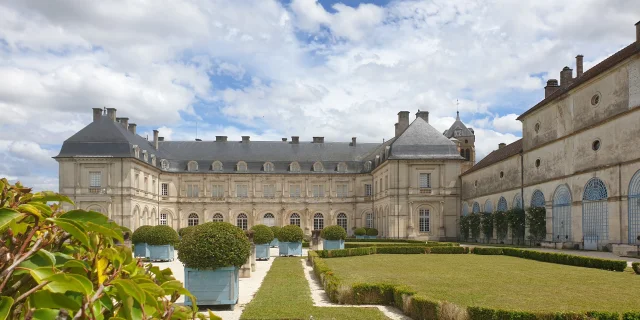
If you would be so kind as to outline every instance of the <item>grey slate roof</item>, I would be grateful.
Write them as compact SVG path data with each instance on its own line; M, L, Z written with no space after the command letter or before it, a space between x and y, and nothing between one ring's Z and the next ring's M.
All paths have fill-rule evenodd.
M448 130L445 130L444 135L448 138L454 137L454 134L456 129L461 129L463 133L459 136L473 136L474 134L473 129L467 128L461 120L460 119L458 111L457 113L456 120L451 126Z
M443 135L421 118L416 118L410 125L392 144L389 159L462 159L457 149L456 144Z

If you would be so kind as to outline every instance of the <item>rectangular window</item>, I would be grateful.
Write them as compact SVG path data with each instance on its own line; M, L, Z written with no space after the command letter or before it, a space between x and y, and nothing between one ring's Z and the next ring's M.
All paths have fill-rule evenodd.
M289 189L291 199L292 198L297 198L301 197L301 185L299 184L290 184Z
M429 173L420 173L419 176L419 184L420 192L423 193L428 193L430 188L431 188L431 178L430 180L431 174Z
M274 198L275 196L275 185L271 184L266 184L268 185L263 185L263 197L268 198Z
M430 230L430 213L429 209L420 209L419 212L419 231L422 232L429 232Z
M144 178L144 184L143 186L145 191L148 191L148 178L146 175Z
M212 184L211 195L214 198L223 198L224 196L224 185L216 184L214 184L213 186Z
M199 186L196 184L188 184L187 187L187 197L198 197L199 195Z
M372 185L370 184L365 184L364 186L365 192L364 196L371 196L372 194Z
M161 195L164 196L168 196L168 183L162 183L161 186Z
M134 187L137 189L139 189L139 174L135 174Z
M90 178L90 182L89 186L93 188L94 187L98 188L101 187L101 172L90 172L89 174Z
M313 197L316 198L324 197L324 185L313 185L312 188Z
M244 184L237 184L236 187L236 197L243 198L247 198L248 196L248 185Z
M167 225L167 214L165 213L161 213L160 215L160 219L159 224L162 225Z
M336 193L338 198L344 198L348 197L348 184L338 184L337 187Z
M155 192L157 191L156 186L156 182L155 178L153 178L152 183L152 192L156 193Z

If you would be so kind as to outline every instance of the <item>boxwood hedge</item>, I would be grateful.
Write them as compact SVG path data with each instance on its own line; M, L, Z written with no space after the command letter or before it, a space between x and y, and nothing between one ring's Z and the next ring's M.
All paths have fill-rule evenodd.
M253 240L254 244L267 244L271 242L274 238L273 232L270 227L266 227L268 226L261 224L259 224L254 226L250 229L253 231Z
M299 226L295 225L288 225L286 226L281 228L279 232L278 233L278 240L281 242L302 242L304 235L303 231Z
M132 242L133 244L140 243L147 243L147 235L149 231L154 227L152 226L141 226L134 231L132 235Z
M361 227L362 228L356 228L354 231L354 235L359 236L363 236L367 234L365 233L367 233L365 228Z
M203 270L234 266L239 267L245 263L251 252L251 245L243 230L227 222L210 222L196 226L194 232L188 234L182 239L178 253L178 258L186 267Z
M332 225L324 228L321 232L321 236L323 239L330 240L342 240L346 239L347 234L345 230L345 229L340 226L336 225Z
M152 245L176 245L180 240L178 233L174 229L169 226L163 225L153 226L146 234L147 244Z

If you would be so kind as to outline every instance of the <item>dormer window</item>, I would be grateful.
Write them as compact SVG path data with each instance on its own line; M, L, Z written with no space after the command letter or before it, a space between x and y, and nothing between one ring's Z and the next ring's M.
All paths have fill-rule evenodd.
M188 164L188 171L193 172L198 171L198 163L195 161L190 161Z
M151 159L153 167L154 166L156 166L156 157L155 155L151 155Z
M367 161L364 165L364 170L366 171L370 171L371 169L372 163L371 161Z
M217 172L222 172L223 168L223 166L221 162L219 161L214 161L212 165L212 171Z
M139 149L138 145L133 145L134 154L135 158L139 158L140 157L139 152L140 149Z
M292 162L290 165L290 169L289 167L290 172L300 172L300 166L298 162Z
M168 170L169 168L169 164L168 160L164 159L162 159L161 162L161 168L164 170Z
M315 162L313 166L313 171L316 172L323 172L324 170L324 168L321 162Z
M145 162L148 162L148 154L146 150L143 150L143 158Z
M380 163L380 156L378 155L377 154L375 160L375 164L377 167Z
M454 132L454 137L457 137L462 135L462 129L455 129Z
M346 173L347 171L347 164L344 162L342 162L337 165L337 171L341 173Z
M273 172L274 170L274 164L270 162L266 162L265 164L264 162L263 168L264 172Z
M247 170L247 166L246 162L242 161L240 161L237 163L236 170L239 172L246 172Z

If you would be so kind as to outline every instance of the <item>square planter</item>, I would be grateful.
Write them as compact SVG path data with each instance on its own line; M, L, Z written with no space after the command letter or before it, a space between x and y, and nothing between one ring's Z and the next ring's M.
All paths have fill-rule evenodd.
M355 235L356 239L366 239L367 236L365 235L356 235L356 237Z
M377 236L371 236L367 235L365 239L377 239Z
M268 244L259 244L255 245L256 259L258 260L262 259L265 260L269 260L270 256L270 244L266 243Z
M282 256L296 256L294 255L302 256L302 243L300 242L280 242L279 245L279 255Z
M271 241L270 246L271 247L278 247L279 243L279 240L276 238L275 238Z
M326 250L344 249L344 240L323 240L323 249Z
M149 254L148 258L152 261L174 261L174 247L171 245L148 245Z
M239 271L237 267L225 267L212 270L200 270L184 267L185 281L185 287L197 300L197 305L230 305L232 311L238 300L239 282ZM185 297L185 305L191 306L193 302L187 297Z
M146 258L150 256L149 247L146 243L138 243L134 244L134 257L139 258Z

